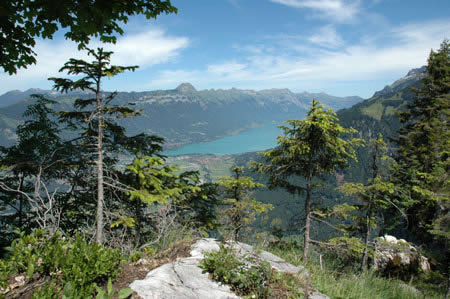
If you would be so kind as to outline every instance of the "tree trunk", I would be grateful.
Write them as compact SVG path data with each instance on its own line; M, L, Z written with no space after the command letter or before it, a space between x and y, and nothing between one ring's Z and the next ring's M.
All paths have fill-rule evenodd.
M142 209L140 199L135 199L135 207L136 223L136 227L135 246L139 248L141 236L141 225L142 213Z
M305 216L306 218L305 223L304 240L304 244L303 261L305 265L307 262L309 249L310 239L310 229L311 215L310 206L311 190L311 186L312 174L310 173L308 177L306 189L305 210Z
M96 94L97 102L97 112L96 110L98 121L97 151L98 158L97 163L97 173L98 181L97 179L98 195L97 201L96 228L96 239L97 243L102 244L103 242L103 210L104 194L103 171L103 146L102 144L103 134L102 130L103 124L100 95L100 78L97 82L97 90Z
M368 250L370 235L371 231L370 230L371 207L371 203L370 202L368 209L368 211L366 215L366 228L365 241L365 245L362 259L361 266L361 271L363 271L367 268L368 254Z
M19 200L19 225L20 229L23 229L23 205L24 197L22 194L18 194ZM22 190L24 182L24 178L25 176L23 173L22 176L20 180L19 190L23 191Z

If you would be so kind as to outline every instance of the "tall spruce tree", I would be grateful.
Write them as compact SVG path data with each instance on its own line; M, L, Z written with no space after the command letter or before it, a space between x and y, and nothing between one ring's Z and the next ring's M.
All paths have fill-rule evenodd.
M395 155L395 163L393 179L398 191L397 201L405 208L407 218L407 229L413 239L424 244L429 244L435 235L449 236L448 232L450 228L448 217L450 193L449 179L450 167L450 132L449 128L450 112L450 46L448 40L445 40L437 51L431 51L426 69L426 74L422 81L422 88L414 89L416 96L413 103L407 106L407 110L399 114L403 127L399 130L397 139L395 140L399 147Z
M104 201L104 151L110 147L116 147L124 136L124 128L117 125L115 121L118 118L135 116L138 112L128 106L112 105L110 103L114 98L117 93L104 94L101 89L102 80L106 77L111 77L129 70L133 71L139 66L116 66L110 64L112 52L104 51L101 47L96 50L86 49L89 55L95 59L91 62L87 62L83 60L71 58L60 70L60 72L66 71L70 75L82 75L81 79L75 80L64 78L48 78L54 82L54 88L59 91L66 92L73 90L78 90L89 91L93 93L94 97L86 99L77 99L74 105L77 111L61 112L61 118L76 127L81 125L83 131L81 133L83 138L87 140L82 142L89 147L88 151L95 153L95 159L97 179L97 201L96 224L96 241L103 244L103 215L104 209L103 205Z
M359 201L357 204L353 205L360 213L360 217L352 217L358 223L350 226L360 232L364 239L364 250L361 262L361 270L365 270L367 268L369 244L372 232L372 228L376 227L377 222L377 218L389 203L386 198L389 194L393 193L394 189L393 184L385 181L382 176L379 170L380 160L384 160L388 157L384 155L386 151L386 144L384 141L381 133L379 133L376 139L370 139L371 151L371 167L372 175L367 184L357 183L347 183L339 187L339 189L346 194L356 196Z
M304 207L305 211L304 244L303 261L307 262L309 247L311 240L310 236L311 224L311 203L314 189L320 186L314 179L320 178L337 170L348 167L348 159L356 160L355 149L362 141L359 139L353 138L347 141L341 137L346 134L356 133L357 130L344 128L338 124L338 119L332 110L324 110L319 101L314 100L305 120L288 120L280 127L284 132L284 136L278 136L278 146L262 154L266 163L254 163L255 170L269 175L268 188L282 187L292 194L306 193ZM302 182L306 178L306 185Z

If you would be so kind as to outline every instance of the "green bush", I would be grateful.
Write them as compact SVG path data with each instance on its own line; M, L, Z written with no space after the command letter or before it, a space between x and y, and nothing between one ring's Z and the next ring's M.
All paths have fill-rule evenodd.
M214 280L230 285L232 290L242 296L247 296L251 298L262 298L279 297L280 292L282 293L281 297L298 297L302 295L299 285L299 281L297 277L289 274L279 273L271 268L270 263L251 257L244 257L241 260L235 257L231 249L221 245L220 251L208 253L200 264L204 271L209 272Z
M321 247L321 251L324 255L324 258L328 260L333 262L336 267L358 267L360 266L364 250L364 245L362 241L357 238L345 237L337 237L329 240L327 242L333 245L329 248L328 245ZM368 255L369 253L369 259L372 259L374 254L374 250L369 247Z
M268 298L269 296L270 290L268 286L272 278L272 270L269 263L259 261L253 258L246 258L242 261L238 260L233 254L232 249L226 247L221 245L220 251L216 251L206 254L206 258L201 261L200 265L203 269L211 274L214 280L230 285L233 290L240 295L249 296L254 296L257 298Z
M13 241L12 246L8 249L9 255L5 261L0 261L0 271L1 269L0 282L4 281L8 274L25 273L27 277L31 277L36 272L43 276L48 276L53 279L52 283L58 283L58 286L66 286L69 282L72 289L76 291L76 298L87 298L92 297L97 284L103 285L107 282L109 278L114 279L118 273L120 264L122 259L122 254L118 249L104 248L100 245L96 243L90 244L80 235L76 235L74 239L66 239L57 234L50 236L41 230L35 230L32 234L28 235L20 233L19 238ZM44 287L39 290L43 295L40 297L47 298L51 298L52 293L46 289L52 289L49 287Z
M0 288L5 288L7 285L8 276L9 272L9 268L7 263L5 261L1 260L0 261Z
M60 297L61 293L61 288L57 286L56 282L52 280L48 282L43 286L37 290L32 294L32 299L57 299Z
M99 283L104 284L108 279L108 277L115 278L119 270L119 265L121 261L121 252L117 249L104 248L97 243L89 244L84 240L84 238L78 235L73 242L72 241L63 260L60 264L60 271L62 272L65 282L71 282L73 287L85 295L92 294L96 284Z

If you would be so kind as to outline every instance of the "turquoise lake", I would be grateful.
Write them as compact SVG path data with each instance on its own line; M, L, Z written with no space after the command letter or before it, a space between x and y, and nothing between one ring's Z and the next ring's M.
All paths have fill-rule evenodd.
M243 131L236 135L225 137L214 141L191 144L187 145L175 150L163 153L168 156L172 156L192 154L204 154L227 155L249 152L263 151L275 147L277 142L276 136L282 135L282 130L276 127L282 123L271 123L259 127Z

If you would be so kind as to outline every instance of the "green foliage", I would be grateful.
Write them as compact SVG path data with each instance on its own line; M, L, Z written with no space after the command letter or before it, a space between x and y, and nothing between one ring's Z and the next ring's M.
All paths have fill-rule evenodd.
M130 297L133 292L133 290L129 288L122 289L116 293L113 289L112 284L111 278L108 279L108 280L106 292L102 289L98 287L96 287L97 293L96 299L111 299L115 298L115 296L119 299L124 299Z
M449 128L450 110L450 43L445 39L438 51L431 51L426 69L426 75L422 81L423 86L419 89L413 89L416 94L413 102L407 106L407 110L399 114L402 126L395 141L400 149L396 152L393 176L393 181L398 190L395 200L398 205L404 208L408 221L400 220L407 223L407 228L412 237L423 243L430 243L436 236L445 237L450 229L448 217L450 203L450 191L449 180L450 158L449 152L450 144L450 132Z
M0 259L0 289L3 288L5 288L7 286L8 276L10 272L10 268L7 262L3 260Z
M211 273L213 279L220 282L231 285L232 289L240 295L248 296L252 298L268 298L270 294L270 291L268 286L272 277L272 270L270 264L256 260L252 258L247 258L241 261L233 255L232 249L221 245L220 251L214 251L207 254L200 264L204 271Z
M157 157L144 156L133 160L132 164L125 167L127 171L136 175L138 179L139 189L130 191L129 194L131 200L139 200L150 205L154 203L167 204L170 199L176 199L182 194L184 185L179 182L179 176L175 173L178 169L172 166L166 165L161 158ZM200 188L192 187L193 191L198 191Z
M257 201L249 195L250 192L258 188L264 187L264 185L254 182L252 178L242 175L244 167L235 167L231 170L234 172L234 177L221 177L216 184L223 189L224 198L221 204L222 206L220 212L224 217L225 224L230 227L234 240L240 239L241 235L241 229L253 221L258 214L264 213L273 208L272 204L265 204Z
M171 5L170 0L137 0L124 2L116 0L105 2L78 1L74 0L66 1L64 6L59 6L59 1L42 1L18 0L16 1L7 1L2 5L3 17L0 22L0 31L4 34L0 35L0 66L10 74L16 73L17 69L36 63L34 48L36 38L52 39L55 32L61 29L67 29L64 35L66 39L72 40L78 43L80 48L88 43L92 37L99 37L102 42L116 42L116 34L123 35L122 24L127 23L129 16L144 14L147 19L156 17L162 13L176 13L177 9Z
M115 99L116 91L107 95L101 92L102 79L120 74L126 71L134 71L139 66L119 66L110 64L112 52L104 51L101 47L96 50L86 48L88 56L92 56L95 60L91 62L72 58L61 67L60 72L66 71L70 75L74 75L79 78L75 80L64 78L49 78L54 84L54 88L59 91L64 92L76 90L89 91L94 93L94 97L76 99L74 103L75 111L59 111L60 120L73 130L77 130L80 136L75 143L79 153L83 158L83 162L88 164L95 164L95 171L97 178L96 241L103 244L104 217L105 185L114 188L117 181L106 183L104 177L106 168L117 161L117 152L130 150L130 142L125 133L125 128L116 123L118 119L127 118L138 115L139 111L130 107L129 103L125 105L112 105L111 102Z
M278 136L278 146L274 149L263 153L263 156L269 164L258 163L254 165L259 172L270 174L269 187L282 187L292 193L302 193L307 188L299 186L292 182L294 177L321 177L336 170L348 167L348 159L356 159L354 148L361 144L363 140L355 138L347 141L342 138L345 134L351 134L356 133L356 130L343 128L337 122L338 120L335 113L331 110L323 110L323 105L314 100L305 120L289 120L285 122L287 124L279 127L284 130L284 136Z
M246 298L300 298L303 294L302 290L304 282L300 280L298 276L279 272L272 269L269 263L250 256L237 258L233 253L232 248L221 245L219 251L213 251L207 254L200 264L204 271L209 272L212 278L217 281L230 285L233 291Z
M342 206L346 208L345 213L336 213L336 215L345 218L350 218L354 221L344 229L346 234L355 234L363 236L365 245L364 252L362 256L361 269L365 269L367 265L369 247L369 243L371 238L371 231L377 227L377 217L381 215L384 210L393 203L388 199L394 192L394 184L384 181L378 170L380 161L386 160L387 156L385 157L386 145L380 132L376 139L370 139L371 151L371 164L372 176L366 184L358 183L346 183L339 187L340 191L348 195L355 196L358 202L351 207L360 212L355 214L348 213L353 210L346 203ZM334 208L335 211L339 206Z
M46 226L52 229L56 229L54 219L51 220L52 212L36 217L43 203L37 199L37 195L44 194L49 189L44 186L53 184L56 179L62 179L67 168L65 165L64 144L59 135L60 129L55 118L55 112L51 107L56 102L41 95L31 95L32 103L27 108L23 114L25 121L17 127L18 140L16 144L8 148L0 147L0 166L3 170L0 181L0 211L6 210L6 213L0 212L0 221L6 223L0 227L0 240L4 242L11 242L12 233L16 228L29 231L34 227L38 226L42 227ZM39 177L39 185L34 183ZM54 202L55 207L60 205ZM55 200L60 198L56 195Z
M132 163L126 166L124 173L129 190L127 194L128 200L134 207L131 212L134 219L133 224L136 235L136 245L140 246L141 241L146 242L153 242L152 237L159 239L162 237L159 232L155 232L150 237L149 233L152 227L160 227L160 223L150 221L159 217L151 214L161 209L166 209L169 214L165 215L171 218L173 214L177 214L174 224L197 230L203 235L216 227L216 220L215 209L218 203L215 186L211 184L201 184L198 172L190 171L179 173L179 169L173 166L167 165L163 159L157 156L141 156L134 159Z
M61 294L61 289L54 280L52 280L47 282L41 287L35 291L34 291L32 295L32 299L56 299L60 298Z
M285 122L287 126L279 126L284 132L284 136L278 136L278 144L276 148L263 153L263 157L266 163L252 163L258 172L269 175L268 184L270 188L281 187L293 194L298 194L306 192L304 208L305 212L304 243L304 260L307 261L310 240L311 218L311 200L312 190L320 185L313 182L313 178L324 178L324 175L333 173L334 171L348 167L349 159L356 159L355 152L355 147L360 146L363 140L355 138L348 140L343 139L344 135L356 133L354 129L346 129L339 125L336 115L332 110L323 110L321 103L314 100L305 120L289 120ZM306 179L306 186L302 184L301 178Z
M63 273L65 281L70 281L75 289L82 294L87 295L92 294L94 288L97 283L104 283L109 278L115 278L119 270L118 266L121 262L121 254L119 250L115 249L104 248L97 243L88 244L81 236L77 236L68 249L59 269Z
M329 245L321 246L321 251L328 260L333 260L335 265L339 267L354 267L360 265L361 259L364 253L365 248L365 244L359 238L349 237L336 237L328 240ZM374 250L369 249L368 253L368 257L373 258Z
M72 289L77 294L76 298L85 298L92 295L96 285L105 283L108 279L114 279L119 270L118 267L123 257L118 249L103 248L98 243L88 244L82 236L76 235L74 239L67 239L63 238L57 234L50 236L41 230L35 230L32 234L28 235L21 233L19 238L13 241L8 258L0 263L6 269L5 273L13 274L20 273L26 273L27 277L31 277L35 272L43 276L48 276L58 280L58 285L65 285L65 291L62 293L67 293L66 289ZM50 282L50 286L45 287L39 291L43 294L49 294L53 296L49 289L53 282Z

